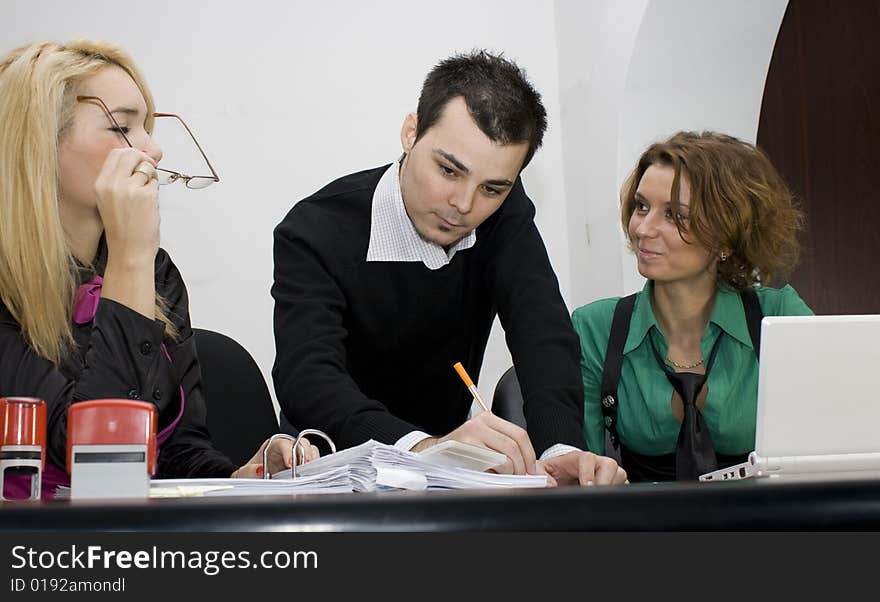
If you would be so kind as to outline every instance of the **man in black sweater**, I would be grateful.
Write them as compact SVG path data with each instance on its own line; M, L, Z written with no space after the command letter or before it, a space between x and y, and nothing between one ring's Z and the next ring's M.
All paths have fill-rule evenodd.
M280 406L292 424L323 429L343 448L372 439L415 451L451 439L499 450L509 458L498 472L548 473L551 482L618 483L627 477L613 460L584 452L582 390L578 361L580 349L542 240L534 223L535 210L518 176L542 142L547 116L538 94L514 63L484 51L442 60L425 79L416 114L407 115L400 135L404 156L395 163L340 178L294 206L274 232L276 358L273 377ZM529 433L487 411L467 420L472 397L451 368L459 360L472 375L478 375L495 313L500 317L522 388Z

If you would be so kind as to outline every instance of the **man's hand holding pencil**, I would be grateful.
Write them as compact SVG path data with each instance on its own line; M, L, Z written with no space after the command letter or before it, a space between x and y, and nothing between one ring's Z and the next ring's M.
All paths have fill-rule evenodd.
M423 440L413 447L412 451L417 452L447 440L454 440L494 450L506 455L509 461L491 470L504 474L543 474L548 476L548 486L568 484L598 485L627 483L626 473L613 459L582 451L574 451L539 462L527 433L524 429L493 414L464 368L460 362L453 366L483 411L467 421L460 427L440 438L432 437Z
M453 440L497 451L507 456L508 461L492 469L495 473L508 474L539 474L536 462L536 455L528 435L524 429L495 415L491 412L461 363L455 363L455 369L483 411L443 437L426 439L413 446L412 451L418 452L433 445L449 440Z

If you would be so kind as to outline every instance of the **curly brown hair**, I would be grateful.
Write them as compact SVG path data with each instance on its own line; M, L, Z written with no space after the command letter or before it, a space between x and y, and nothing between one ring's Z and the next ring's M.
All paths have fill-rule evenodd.
M723 251L730 256L717 263L718 282L739 291L787 275L797 263L799 255L798 233L804 227L804 215L789 188L763 151L755 146L731 136L714 132L682 132L677 133L665 141L651 145L642 155L621 189L621 221L624 232L632 248L628 225L635 208L635 195L642 177L650 166L656 164L672 167L674 171L670 202L679 232L687 243L689 234L716 256ZM686 178L690 189L689 216L686 224L679 214L679 199L681 176Z

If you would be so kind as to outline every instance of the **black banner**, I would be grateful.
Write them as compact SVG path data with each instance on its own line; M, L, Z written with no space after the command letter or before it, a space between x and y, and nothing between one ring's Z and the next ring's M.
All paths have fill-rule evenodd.
M774 590L782 583L787 593L858 592L872 586L874 555L880 536L870 533L435 533L21 533L0 533L0 601L87 598L184 600L194 596L212 596L222 600L247 600L275 595L316 596L320 600L348 598L406 600L445 597L469 601L483 591L493 599L556 599L565 594L640 593L655 595L687 592L703 597L708 589L743 593Z

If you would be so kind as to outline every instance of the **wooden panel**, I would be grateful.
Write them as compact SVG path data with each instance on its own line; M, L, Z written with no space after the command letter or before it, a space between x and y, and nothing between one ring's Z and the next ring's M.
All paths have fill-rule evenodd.
M801 262L789 280L816 313L880 313L880 179L877 175L880 143L880 49L876 33L880 28L880 0L791 0L780 29L766 83L759 125L758 144L766 151L802 201L808 219Z

